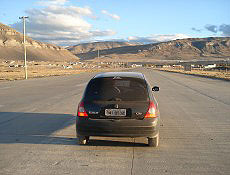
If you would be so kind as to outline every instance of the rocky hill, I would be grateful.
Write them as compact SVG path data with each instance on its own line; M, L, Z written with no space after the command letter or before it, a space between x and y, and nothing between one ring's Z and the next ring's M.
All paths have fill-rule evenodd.
M28 37L26 37L27 53L27 59L29 60L33 60L42 61L40 60L49 61L65 61L76 60L77 58L76 56L69 51L59 46L44 43L37 41L34 40ZM15 30L4 24L0 23L0 60L24 60L23 39L23 35Z
M126 42L120 42L110 41L107 41L103 42L98 42L88 43L80 44L73 46L67 47L68 50L75 54L79 54L83 53L92 52L100 50L104 50L116 48L126 46L134 46L137 44Z
M79 57L83 60L88 59L86 60L110 61L120 61L118 60L127 61L142 61L165 60L182 60L205 59L210 60L217 59L221 59L230 58L230 37L211 37L207 38L196 38L180 39L166 42L143 45L126 46L109 49L104 49L100 50L100 58L98 59L97 51L90 51L86 53L79 53L75 55Z
M35 60L39 61L43 60L48 61L73 61L79 58L82 60L107 61L149 61L149 62L157 60L186 60L203 59L212 60L230 58L230 37L221 37L199 38L195 38L181 39L165 42L142 45L138 45L127 42L100 42L81 44L75 46L71 46L66 49L55 45L43 43L32 39L26 36L27 54L28 60ZM0 60L24 60L23 41L23 35L8 26L0 23ZM98 59L98 50L100 50L100 56Z

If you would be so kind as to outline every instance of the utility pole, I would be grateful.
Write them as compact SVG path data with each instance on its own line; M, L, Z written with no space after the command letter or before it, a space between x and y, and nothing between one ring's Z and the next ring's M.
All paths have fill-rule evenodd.
M100 56L99 50L98 48L98 60Z
M27 16L23 16L18 18L23 20L23 35L24 41L23 39L24 49L24 61L25 75L25 79L29 78L28 77L27 72L27 67L26 52L26 37L25 39L26 31L26 19L29 17Z

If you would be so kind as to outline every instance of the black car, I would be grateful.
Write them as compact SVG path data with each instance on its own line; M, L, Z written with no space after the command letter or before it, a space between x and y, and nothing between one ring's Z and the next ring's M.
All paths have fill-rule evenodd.
M110 72L98 74L90 80L86 88L82 99L79 104L78 108L76 124L76 130L79 144L88 144L90 136L103 136L126 137L148 137L148 145L154 147L158 146L159 140L159 121L160 117L157 103L151 91L159 91L159 87L155 86L152 89L147 82L146 78L142 73L134 72Z

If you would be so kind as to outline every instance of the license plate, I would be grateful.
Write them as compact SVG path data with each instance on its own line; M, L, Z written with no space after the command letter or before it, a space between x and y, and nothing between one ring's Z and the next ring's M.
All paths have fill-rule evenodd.
M105 109L105 116L126 116L126 109Z

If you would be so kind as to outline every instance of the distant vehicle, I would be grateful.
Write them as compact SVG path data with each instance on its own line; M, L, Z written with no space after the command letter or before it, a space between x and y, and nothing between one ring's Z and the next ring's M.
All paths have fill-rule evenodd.
M152 89L147 82L146 78L142 73L132 72L110 72L106 73L98 74L90 80L86 88L82 99L79 104L78 109L76 123L76 130L79 144L83 145L88 143L90 136L103 136L126 137L148 137L148 145L154 147L158 146L159 140L159 122L160 116L157 102L153 95L152 91L159 91L159 87L155 86Z

